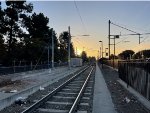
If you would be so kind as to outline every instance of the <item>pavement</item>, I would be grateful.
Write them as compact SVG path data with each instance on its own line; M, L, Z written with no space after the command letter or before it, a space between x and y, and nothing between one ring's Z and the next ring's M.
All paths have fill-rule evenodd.
M94 92L93 105L93 112L91 113L117 113L114 107L114 105L112 101L111 95L108 89L102 73L99 67L98 68L98 64L96 64L95 80Z

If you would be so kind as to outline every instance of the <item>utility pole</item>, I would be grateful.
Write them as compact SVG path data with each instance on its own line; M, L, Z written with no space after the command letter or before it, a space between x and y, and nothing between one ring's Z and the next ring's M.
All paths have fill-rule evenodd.
M48 46L48 70L49 68L49 44Z
M102 44L102 59L103 57L103 42L101 42Z
M54 45L53 32L53 27L52 29L52 70L54 67Z
M68 28L69 35L68 39L69 37L68 41L69 39L68 44L68 66L70 70L70 42L71 38L70 31L70 25Z
M115 55L115 36L114 38L114 57Z
M139 45L140 43L140 38L141 38L139 33Z
M54 67L54 42L53 31L53 27L52 29L52 70Z
M108 26L108 42L109 54L109 61L110 59L110 25L111 21L109 19Z
M115 65L115 35L114 37L114 50L113 63L113 68L116 68L114 67Z

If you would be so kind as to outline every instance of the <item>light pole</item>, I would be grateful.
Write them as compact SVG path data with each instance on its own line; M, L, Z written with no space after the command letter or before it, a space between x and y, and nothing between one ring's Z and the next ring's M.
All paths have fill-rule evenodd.
M98 41L101 42L101 46L102 52L101 50L102 56L102 69L103 67L103 41Z
M100 55L100 59L101 57L101 46L100 49L100 54L99 52Z
M99 50L98 50L97 61L99 58Z
M103 59L103 41L98 41L102 43L101 44L102 52L101 50L102 57Z

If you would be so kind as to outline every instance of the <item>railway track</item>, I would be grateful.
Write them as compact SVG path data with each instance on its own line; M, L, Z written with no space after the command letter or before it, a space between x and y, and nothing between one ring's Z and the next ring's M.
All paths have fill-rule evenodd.
M64 82L64 83L60 85L52 91L48 92L50 93L46 95L43 95L43 98L39 100L34 100L35 103L20 113L91 113L91 110L89 101L91 98L91 94L93 90L94 78L95 77L90 75L94 75L93 72L95 67L93 66L89 66L91 67L88 67L76 74L68 80Z

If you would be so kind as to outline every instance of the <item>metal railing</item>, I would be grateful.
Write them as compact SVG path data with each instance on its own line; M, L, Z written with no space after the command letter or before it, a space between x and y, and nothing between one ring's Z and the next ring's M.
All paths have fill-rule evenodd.
M105 64L107 65L115 68L118 69L118 61L120 60L116 59L114 61L112 60L105 60L104 63Z
M120 78L127 83L127 86L131 86L133 88L141 94L146 98L149 100L150 100L150 62L137 62L129 61L131 62L127 61L120 61L118 62L118 66L119 78Z

